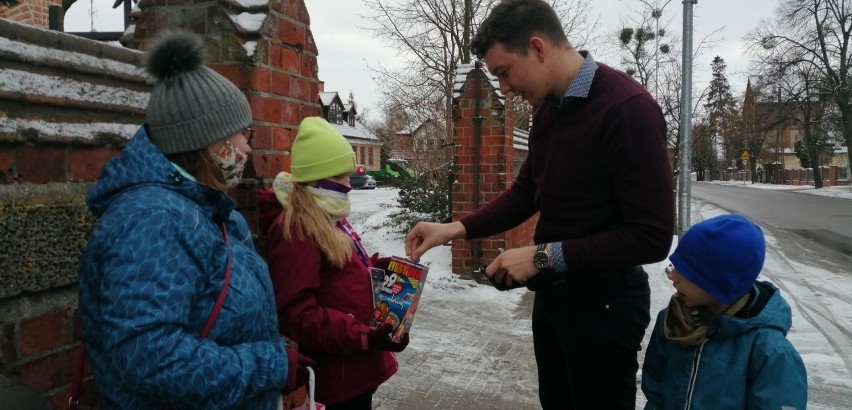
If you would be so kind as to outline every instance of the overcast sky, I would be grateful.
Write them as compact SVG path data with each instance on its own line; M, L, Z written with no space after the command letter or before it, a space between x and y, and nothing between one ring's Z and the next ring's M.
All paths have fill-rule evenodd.
M361 0L305 0L311 19L311 28L319 50L319 79L325 81L326 91L339 91L344 101L352 91L362 112L367 109L369 119L378 119L380 98L368 67L379 64L394 67L399 65L398 53L373 37L371 32L360 27L370 23L358 16L370 14ZM771 17L779 0L699 0L694 7L695 45L710 32L720 28L725 28L718 37L720 41L695 62L694 82L702 88L709 79L710 62L715 55L720 55L727 63L727 73L736 96L744 90L749 61L743 50L742 37L762 19ZM633 10L641 9L642 3L638 0L593 0L594 18L599 17L601 33L615 33L623 18ZM77 1L66 14L65 31L89 31L92 25L88 14L90 1ZM98 2L107 5L98 7L94 27L98 31L117 31L122 29L123 22L120 9L110 9L111 2ZM680 33L682 29L682 1L670 0L664 10L664 18L671 15L670 32ZM618 57L613 54L595 55L598 61L618 66Z

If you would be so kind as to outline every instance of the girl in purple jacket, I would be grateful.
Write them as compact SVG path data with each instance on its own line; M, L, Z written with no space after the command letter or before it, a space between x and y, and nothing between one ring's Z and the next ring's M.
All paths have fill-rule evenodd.
M387 328L371 329L369 325L373 314L372 288L369 267L373 264L356 233L346 218L351 208L347 192L351 189L349 178L355 167L355 155L350 145L334 127L318 116L303 120L291 150L291 173L282 172L276 178L271 189L258 192L258 204L261 210L261 229L266 233L268 262L274 289L281 333L298 343L300 352L316 361L316 400L331 409L372 409L372 396L379 385L390 378L399 369L393 352L402 351L408 344L407 336L399 344L386 340Z

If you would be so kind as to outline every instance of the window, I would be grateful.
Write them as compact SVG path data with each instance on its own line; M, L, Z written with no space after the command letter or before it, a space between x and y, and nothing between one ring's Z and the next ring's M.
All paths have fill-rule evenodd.
M338 103L334 102L329 106L329 115L328 122L336 124L342 124L342 107Z
M372 165L374 160L374 150L377 148L373 147L370 147L369 151L368 149L368 164Z

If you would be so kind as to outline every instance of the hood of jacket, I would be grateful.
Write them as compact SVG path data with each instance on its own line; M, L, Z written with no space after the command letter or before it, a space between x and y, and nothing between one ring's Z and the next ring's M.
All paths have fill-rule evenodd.
M104 168L97 182L88 192L86 200L89 207L94 214L99 217L107 210L111 203L123 193L142 187L160 187L174 192L185 197L207 209L215 221L220 222L227 221L229 215L234 208L234 202L223 192L202 185L185 177L149 139L146 126L142 125L119 156L112 158Z
M742 310L735 315L723 315L720 320L708 330L708 337L715 338L726 338L736 336L756 328L765 328L776 329L786 336L792 325L792 319L791 308L783 298L777 296L778 289L769 282L755 282L754 289L755 295Z
M272 187L256 191L256 205L258 209L259 222L260 233L267 233L269 229L284 208L278 200Z

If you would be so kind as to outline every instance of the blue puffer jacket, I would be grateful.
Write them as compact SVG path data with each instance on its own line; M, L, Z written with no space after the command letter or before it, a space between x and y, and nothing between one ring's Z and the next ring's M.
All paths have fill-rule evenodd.
M266 264L255 251L246 222L234 209L234 202L221 191L212 190L182 176L149 139L143 126L128 144L122 155L109 161L96 185L88 192L87 201L92 212L100 218L81 257L79 272L79 300L85 345L103 409L141 409L218 408L275 409L288 374L285 344L278 336L275 303ZM225 302L208 338L197 339L223 286L229 250L233 274ZM218 223L226 223L230 244L227 250Z
M723 315L718 323L711 324L706 341L698 346L683 348L667 340L664 334L664 324L667 308L659 313L644 361L642 376L642 389L648 401L644 409L805 409L807 402L807 376L801 357L785 336L792 324L790 307L775 286L768 282L757 282L748 306L751 311L745 318Z

